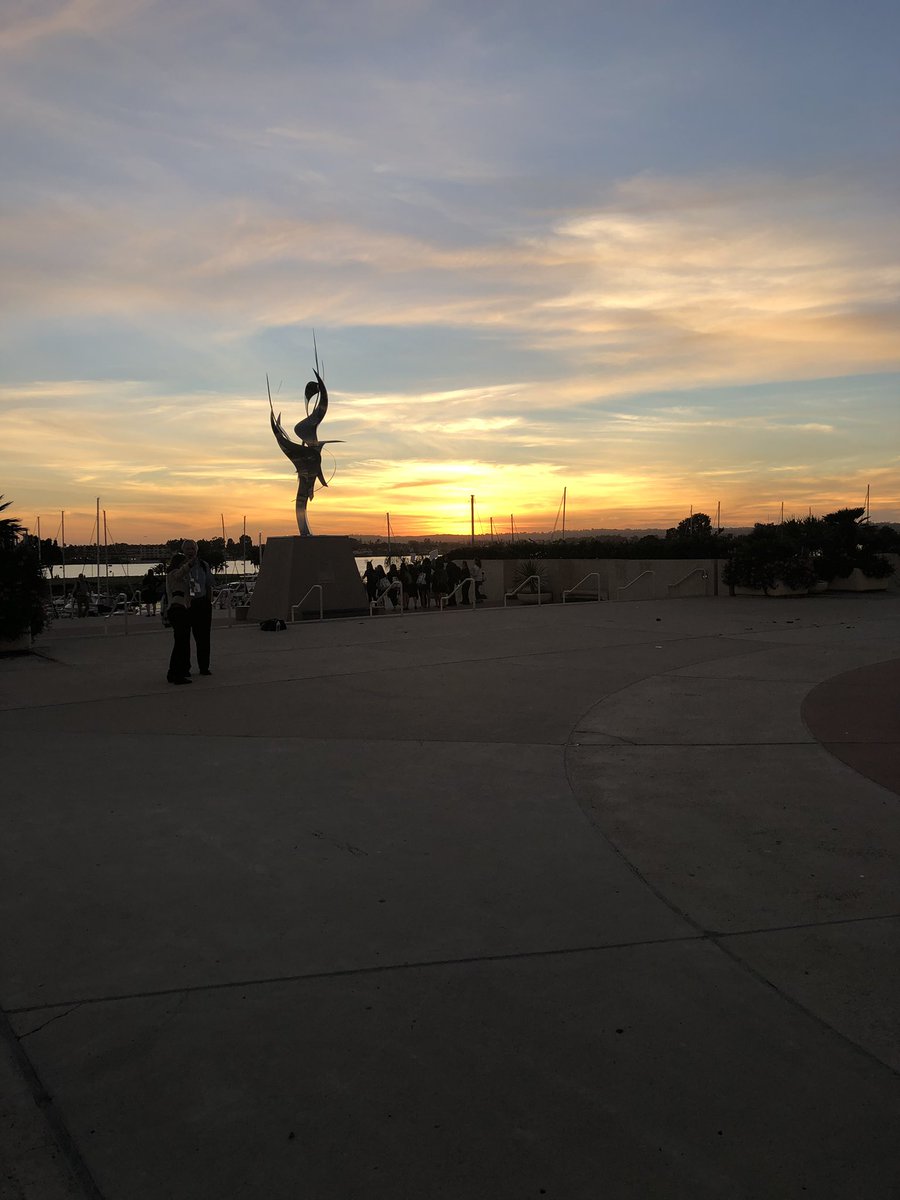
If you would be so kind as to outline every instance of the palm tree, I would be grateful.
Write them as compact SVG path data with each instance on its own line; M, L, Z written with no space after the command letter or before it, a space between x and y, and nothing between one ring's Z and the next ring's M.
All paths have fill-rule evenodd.
M18 541L25 529L17 519L3 516L0 520L0 546L4 549L11 549ZM0 513L9 508L12 502L0 503ZM0 502L5 498L0 493Z
M13 643L23 635L35 636L43 629L46 619L43 604L45 584L33 539L24 538L25 529L17 519L0 516L0 647L4 641ZM8 501L0 504L0 512L4 512L11 505Z

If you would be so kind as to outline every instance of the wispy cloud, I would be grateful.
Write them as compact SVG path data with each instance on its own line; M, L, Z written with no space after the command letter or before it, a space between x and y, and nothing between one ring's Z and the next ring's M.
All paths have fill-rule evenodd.
M148 6L149 0L6 0L0 22L0 51L20 50L44 39L76 34L90 34L129 20L138 9Z
M332 403L326 430L346 441L331 449L339 472L319 507L346 528L390 501L411 520L444 519L472 491L493 507L544 513L564 478L596 513L656 512L691 502L696 487L725 487L735 509L786 486L824 496L877 477L885 496L900 493L891 446L900 434L895 385L900 366L900 220L887 130L898 105L888 29L874 39L837 8L821 18L814 47L795 16L774 4L698 20L662 6L650 25L631 11L579 5L566 21L537 4L474 11L417 0L353 0L346 6L307 5L295 18L271 1L186 7L163 0L13 0L0 20L0 126L8 183L0 229L0 352L6 369L0 402L15 491L36 507L100 489L130 514L215 513L227 505L290 517L291 470L270 441L263 377L285 375L285 415L299 402L313 326L323 338ZM870 69L852 88L839 89L845 47L859 44ZM772 30L799 50L782 71L769 53ZM806 104L789 103L802 82Z

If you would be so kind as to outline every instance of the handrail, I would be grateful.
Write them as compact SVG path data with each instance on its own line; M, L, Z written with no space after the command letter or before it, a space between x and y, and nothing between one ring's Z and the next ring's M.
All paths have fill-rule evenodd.
M212 608L223 608L227 606L219 603L222 594L226 592L226 598L230 601L232 606L237 607L238 598L234 593L235 584L224 584L211 593L210 601ZM252 598L252 591L248 591L240 598L241 604L248 604Z
M562 603L566 604L566 597L573 592L579 589L589 578L597 578L597 598L598 602L602 600L600 573L595 571L588 574L571 587L562 591Z
M397 589L399 592L399 605L395 603L393 611L396 613L398 606L400 615L404 614L404 589L401 581L397 579L369 604L369 615L373 616L380 602L383 611L387 612L385 601L389 593Z
M126 598L121 609L118 606L119 602L118 597L109 612L103 614L104 624L103 626L105 634L109 632L109 627L108 623L110 619L117 615L124 615L125 621L125 627L124 632L126 636L129 631L128 619L129 617L129 611L133 602Z
M671 594L671 592L689 579L695 574L700 573L703 580L709 579L709 572L704 568L697 567L693 569L681 579L672 584L667 585L667 593Z
M319 594L319 614L320 620L324 620L324 613L323 608L324 600L323 585L317 583L312 585L297 603L291 605L291 623L296 623L295 611L301 607L308 596L314 591L318 590Z
M439 596L439 610L443 611L445 606L445 602L455 595L468 585L471 585L470 597L472 610L475 611L477 603L475 594L476 590L475 585L475 580L470 577L464 579L449 592Z
M617 594L616 599L620 598L620 593L626 590L645 576L655 576L655 572L649 569L642 572L636 577L628 583L617 588Z
M514 596L533 580L538 580L537 597L537 602L539 607L542 603L541 598L543 593L542 584L542 576L535 574L526 578L519 586L512 590L504 593L504 607L507 607L507 599Z

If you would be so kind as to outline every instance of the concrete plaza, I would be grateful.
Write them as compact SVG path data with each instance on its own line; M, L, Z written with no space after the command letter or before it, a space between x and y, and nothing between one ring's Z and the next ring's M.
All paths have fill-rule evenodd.
M39 655L0 662L3 789L0 849L0 1140L3 1198L103 1197L107 1200L526 1200L706 1200L895 1200L900 1193L900 1041L897 1024L900 971L900 594L891 593L790 600L719 598L453 611L295 625L278 634L216 620L211 676L177 688L164 682L170 639L157 620L59 622L36 644Z

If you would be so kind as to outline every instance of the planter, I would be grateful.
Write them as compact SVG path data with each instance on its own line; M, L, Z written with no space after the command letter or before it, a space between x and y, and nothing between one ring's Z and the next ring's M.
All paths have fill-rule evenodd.
M736 585L734 589L735 596L750 596L774 598L788 598L805 597L810 593L808 588L791 588L783 583L778 583L768 590L743 587Z
M540 596L534 592L525 592L523 591L516 594L516 599L520 604L533 605L541 604L542 605L552 603L553 596L552 592L548 591L541 592Z
M833 578L828 585L828 590L833 591L865 592L870 591L885 591L888 587L888 578L873 578L864 574L860 568L854 568L848 576L841 576Z
M796 588L790 587L784 583L778 582L773 588L769 589L769 596L778 598L797 597L804 597L809 595L809 587Z
M239 605L234 608L236 622L246 622L248 619L249 609L249 605Z
M32 647L32 638L30 633L25 633L14 639L0 639L0 654L20 654L30 652Z

